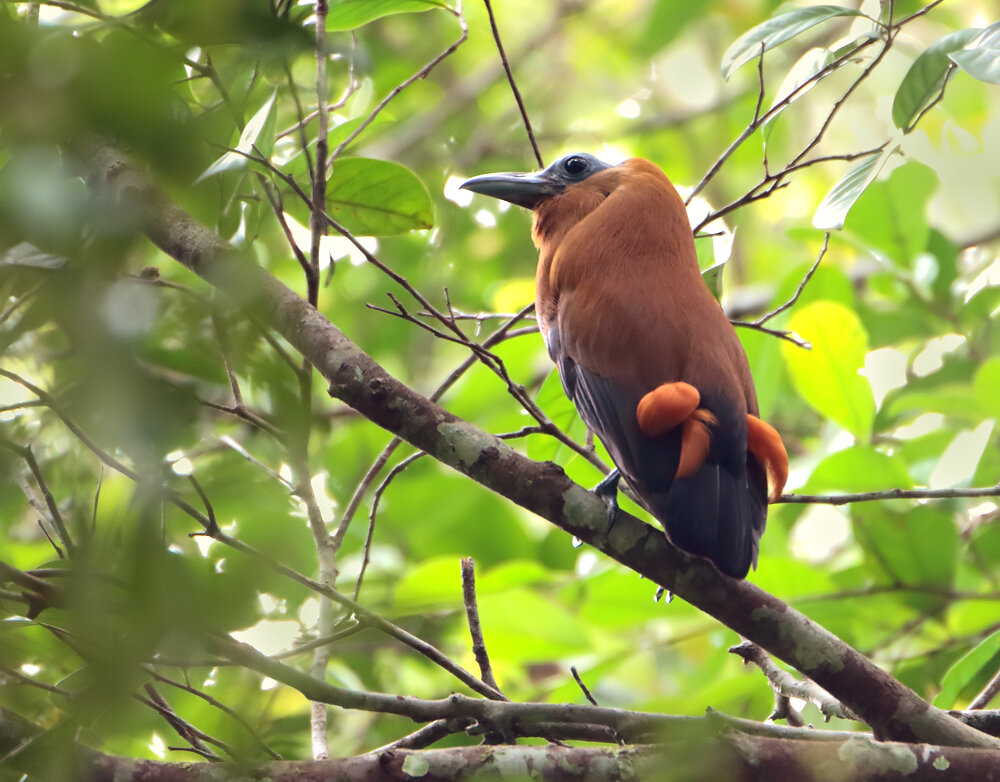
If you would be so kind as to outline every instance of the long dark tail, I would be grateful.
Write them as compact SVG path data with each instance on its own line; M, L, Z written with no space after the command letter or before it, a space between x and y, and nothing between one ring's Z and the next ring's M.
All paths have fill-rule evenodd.
M692 476L675 480L668 493L653 496L654 512L663 523L672 542L687 552L708 558L724 573L735 578L745 578L751 566L756 567L759 541L765 529L767 509L766 480L763 471L752 455L748 455L746 468L731 471L724 466L707 462Z

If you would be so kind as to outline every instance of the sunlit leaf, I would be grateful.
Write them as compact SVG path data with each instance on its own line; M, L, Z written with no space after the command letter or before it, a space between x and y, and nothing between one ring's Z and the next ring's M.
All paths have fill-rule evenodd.
M796 389L809 405L822 415L831 419L862 440L866 440L870 434L875 408L870 384L857 373L863 367L868 347L868 336L858 316L850 309L831 301L816 301L798 312L789 320L789 328L811 343L813 350L805 351L782 341L781 349Z
M427 11L436 7L442 7L443 3L432 0L334 0L329 6L326 28L331 31L351 30L362 26L374 20L390 15L395 14Z
M355 235L380 236L403 233L413 230L429 228L433 225L433 209L429 193L423 183L406 167L394 162L364 158L347 158L336 161L328 187L327 204L330 214Z
M942 686L940 691L933 701L935 707L946 709L954 708L961 692L974 678L1000 651L1000 630L996 630L959 659L946 673L942 681Z
M979 35L972 39L965 49L948 54L951 60L969 74L980 81L996 84L1000 84L1000 21L982 30Z
M702 277L717 301L720 301L723 293L723 279L722 274L727 262L728 261L722 261L706 269L702 273Z
M1000 357L993 357L984 363L979 369L975 377L974 386L976 399L990 415L1000 418Z
M268 157L273 149L274 143L275 114L273 110L277 94L276 88L265 103L253 116L246 125L234 150L225 153L213 163L195 182L200 182L221 172L245 168L248 163L247 155L251 154L256 147L264 157Z
M722 75L726 80L739 68L765 51L774 47L827 20L839 17L862 15L858 10L838 6L822 5L798 9L782 13L751 29L738 38L725 52L722 59Z
M889 143L881 153L874 153L857 164L829 191L817 208L813 217L813 226L821 230L838 230L843 228L846 217L851 208L864 191L877 176L879 172L898 145Z
M980 28L971 28L947 34L929 47L916 58L897 89L892 108L892 115L895 125L906 132L910 132L912 123L924 108L934 99L944 86L947 73L951 65L948 55L962 48L980 32Z

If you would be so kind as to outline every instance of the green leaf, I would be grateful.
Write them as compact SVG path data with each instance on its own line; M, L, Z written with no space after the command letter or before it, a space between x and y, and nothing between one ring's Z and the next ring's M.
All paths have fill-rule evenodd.
M938 178L933 170L917 162L910 162L895 169L886 180L872 183L858 200L846 222L847 229L860 238L869 246L882 253L898 266L908 269L912 268L914 261L926 248L930 231L926 216L926 204L938 184Z
M341 31L355 29L375 20L392 14L422 12L438 7L444 7L442 3L431 0L338 0L329 4L326 28L330 31Z
M479 596L480 617L487 647L494 662L530 662L550 660L554 657L592 651L584 627L580 621L556 601L537 592L522 588L515 588L504 592L493 592ZM531 633L525 633L525 623L530 620L532 628Z
M762 50L769 50L813 27L832 18L848 16L863 16L860 11L839 6L823 5L793 10L778 15L744 33L725 52L722 59L722 69L723 77L728 80L731 75L743 65L761 54Z
M722 273L728 261L721 261L704 270L702 274L703 279L717 301L720 301L723 293L723 284Z
M976 399L991 416L1000 418L1000 357L993 357L984 363L977 372L974 383L974 387Z
M869 383L857 373L863 367L869 343L868 336L859 318L852 310L831 301L816 301L798 312L789 320L789 329L799 334L812 345L812 350L805 351L783 341L781 347L790 374L797 390L806 402L822 415L831 419L863 441L869 438L875 410L874 400Z
M904 462L896 456L889 456L870 447L859 445L839 451L827 457L814 469L804 488L810 494L830 491L861 492L875 491L893 488L911 488L913 484Z
M980 32L980 28L970 28L948 34L929 47L916 58L900 83L893 101L892 116L895 125L907 133L912 130L911 124L921 112L936 96L944 86L948 70L952 67L948 55L962 48Z
M347 158L336 161L327 192L327 207L331 216L356 235L377 236L393 235L433 227L433 208L428 190L411 170L395 162L364 158Z
M955 52L949 55L950 59L970 75L981 81L1000 85L1000 21L981 31L976 37L972 39L964 50Z
M879 571L884 572L890 581L913 585L950 586L954 579L960 542L958 531L950 514L928 505L914 507L902 512L893 511L886 504L862 503L852 508L851 513L856 539L871 556ZM927 595L917 595L917 601L926 604Z
M827 194L817 208L813 218L813 226L821 230L838 230L843 228L848 212L864 191L876 177L890 155L896 151L898 144L889 144L880 152L865 158L851 169Z
M950 709L954 707L961 692L973 679L1000 651L1000 630L996 630L971 650L960 658L946 673L942 680L942 688L933 701L933 706L944 709Z
M273 110L277 94L276 88L262 107L257 111L244 128L234 151L227 152L210 165L196 181L197 184L214 175L227 171L245 168L249 162L246 156L256 149L263 157L269 157L273 149L275 141L276 114Z

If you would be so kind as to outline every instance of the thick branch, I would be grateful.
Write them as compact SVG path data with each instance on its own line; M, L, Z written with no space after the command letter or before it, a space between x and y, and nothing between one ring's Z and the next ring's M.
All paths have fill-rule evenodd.
M219 763L176 763L131 759L84 750L77 754L80 773L94 782L216 782L221 779L251 778L285 782L332 780L376 782L467 780L520 779L605 782L664 779L667 768L671 779L724 779L730 782L766 782L789 779L817 779L816 770L822 768L822 778L868 782L891 779L944 782L994 779L999 753L987 750L874 742L866 737L842 737L835 741L799 741L757 736L716 734L637 748L584 748L556 746L477 746L421 751L390 747L356 757L314 761L282 761L266 763L251 771L244 766L235 769ZM31 772L40 760L38 751L22 751L41 730L8 711L0 709L0 753L11 770Z
M605 503L569 479L558 465L530 461L497 438L446 412L387 373L314 308L169 201L112 146L96 144L84 151L82 163L90 188L115 210L137 211L143 231L162 250L248 308L267 315L277 331L303 354L330 383L330 392L384 428L487 487L548 520L716 618L802 672L862 717L881 738L962 746L1000 748L1000 742L965 725L929 704L839 639L787 605L749 583L724 577L705 561L692 558L670 545L662 532L623 512L608 535Z

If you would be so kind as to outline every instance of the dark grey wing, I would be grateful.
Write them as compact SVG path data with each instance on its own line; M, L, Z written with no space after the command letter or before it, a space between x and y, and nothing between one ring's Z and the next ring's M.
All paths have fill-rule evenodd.
M552 325L546 339L549 352L558 369L564 389L587 425L604 443L617 467L640 495L650 492L667 492L676 473L680 448L680 431L674 431L658 437L649 437L640 431L636 417L636 409L642 394L639 389L630 389L623 384L601 376L583 367L564 351L558 326Z

